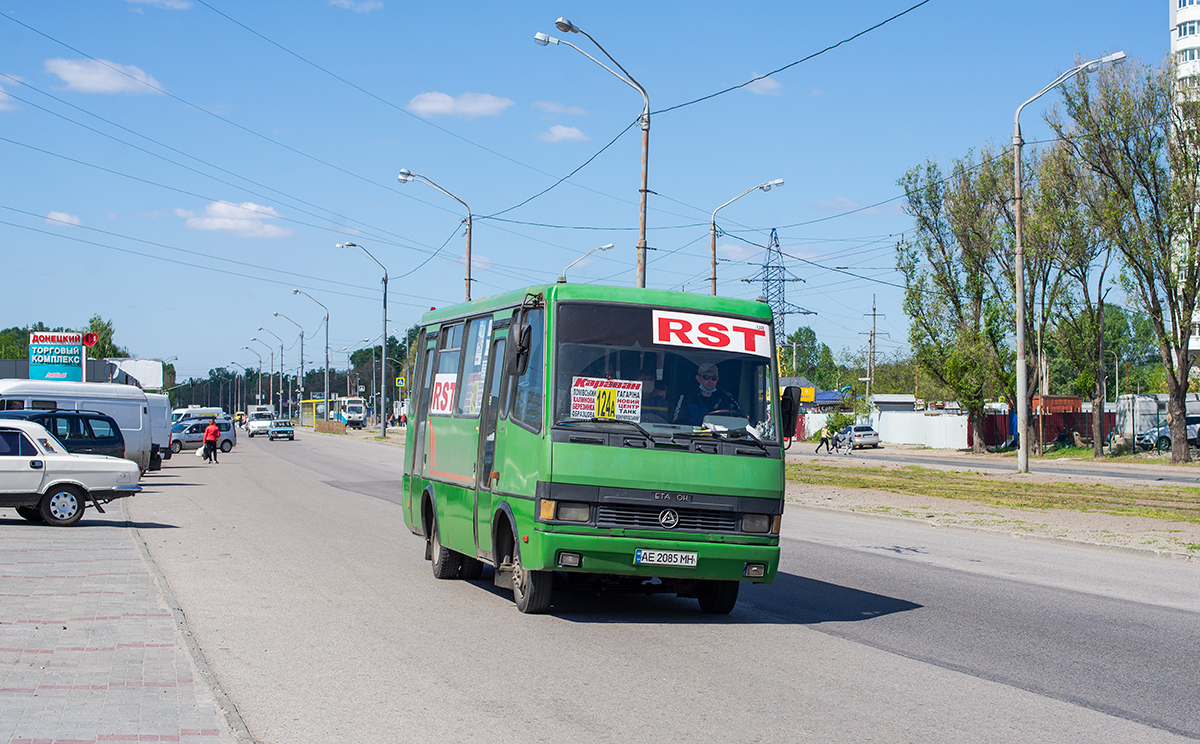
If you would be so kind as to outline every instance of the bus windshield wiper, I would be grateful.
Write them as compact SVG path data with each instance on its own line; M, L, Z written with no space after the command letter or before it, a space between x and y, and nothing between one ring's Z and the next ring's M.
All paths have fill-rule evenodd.
M748 422L746 426L738 429L729 429L709 424L703 424L701 425L706 433L728 440L735 438L748 438L753 445L757 447L766 454L770 454L769 450L765 444L757 434L752 425L751 426Z
M614 423L628 425L635 428L649 441L653 444L655 443L653 435L637 422L629 420L593 417L588 419L566 419L556 422L556 426L571 425L582 423Z

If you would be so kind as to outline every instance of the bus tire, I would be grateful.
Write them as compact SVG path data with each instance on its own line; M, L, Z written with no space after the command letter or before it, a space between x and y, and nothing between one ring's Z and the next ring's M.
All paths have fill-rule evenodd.
M24 506L14 508L19 516L28 521L35 522L41 522L42 520L38 507Z
M524 614L536 614L544 612L549 606L553 580L553 573L544 571L536 571L524 569L520 561L519 550L514 550L513 561L513 586L514 600L518 610Z
M740 585L739 581L710 580L712 581L702 581L697 596L701 611L709 614L729 614L736 604Z
M432 523L430 533L431 562L434 577L441 580L458 578L462 564L462 555L442 545L440 541L438 525L435 517Z
M482 577L484 565L480 560L466 556L461 556L461 565L459 578L466 580L476 580Z
M65 527L74 525L79 522L82 517L85 507L84 497L80 489L69 485L65 485L52 488L46 492L39 505L39 512L43 522L49 525Z

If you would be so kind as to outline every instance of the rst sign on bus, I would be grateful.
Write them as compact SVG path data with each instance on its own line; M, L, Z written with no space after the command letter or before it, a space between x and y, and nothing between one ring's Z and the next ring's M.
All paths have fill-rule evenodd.
M84 334L75 332L31 332L29 348L29 380L84 381L84 369L86 362L84 342Z

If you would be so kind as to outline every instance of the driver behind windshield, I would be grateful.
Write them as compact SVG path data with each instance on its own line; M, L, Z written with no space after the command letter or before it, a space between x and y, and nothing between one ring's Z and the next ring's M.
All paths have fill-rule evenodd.
M690 389L679 397L672 410L672 423L696 426L701 425L705 416L715 411L728 412L732 415L740 415L740 409L735 399L727 392L718 387L719 373L715 364L705 363L700 365L695 376L697 387Z

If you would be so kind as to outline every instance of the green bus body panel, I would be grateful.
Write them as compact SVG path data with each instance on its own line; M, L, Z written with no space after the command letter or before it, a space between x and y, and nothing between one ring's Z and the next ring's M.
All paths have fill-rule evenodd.
M557 483L652 490L677 491L776 499L782 496L784 472L781 459L739 455L723 455L558 442L552 445L552 480Z

